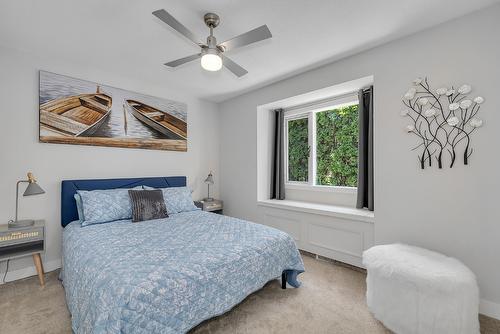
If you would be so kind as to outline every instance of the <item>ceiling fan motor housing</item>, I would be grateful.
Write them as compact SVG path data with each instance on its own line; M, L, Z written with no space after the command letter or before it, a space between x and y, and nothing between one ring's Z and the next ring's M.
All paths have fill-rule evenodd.
M212 35L211 35L207 37L207 47L210 49L216 49L217 47L217 42L216 38Z
M219 57L221 56L221 52L216 48L208 48L204 47L203 49L202 47L201 54L202 56L207 54L211 54L218 55Z

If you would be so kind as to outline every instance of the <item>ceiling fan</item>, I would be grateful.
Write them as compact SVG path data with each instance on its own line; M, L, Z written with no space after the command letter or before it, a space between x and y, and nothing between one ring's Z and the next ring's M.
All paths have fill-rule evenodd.
M201 48L201 52L196 54L181 58L164 64L165 65L173 68L197 59L201 58L201 67L208 71L219 71L223 65L238 77L245 75L249 72L223 54L225 52L263 40L267 39L272 37L271 33L266 25L263 25L250 31L218 44L216 39L213 33L213 29L217 27L220 22L219 15L212 13L208 13L204 15L204 21L210 30L210 35L207 37L206 44L202 43L194 34L178 21L164 9L160 9L151 13L175 30L193 42Z

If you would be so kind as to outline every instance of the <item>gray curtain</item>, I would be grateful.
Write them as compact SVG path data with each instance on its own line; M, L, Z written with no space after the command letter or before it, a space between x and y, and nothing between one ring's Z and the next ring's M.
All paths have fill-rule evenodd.
M274 142L272 161L271 180L271 186L270 199L277 199L281 200L285 199L284 178L284 111L285 110L281 109L274 110L275 115Z
M368 88L362 89L358 91L359 103L359 124L358 163L358 175L357 208L366 208L373 212L374 208L374 182L373 159L373 85Z

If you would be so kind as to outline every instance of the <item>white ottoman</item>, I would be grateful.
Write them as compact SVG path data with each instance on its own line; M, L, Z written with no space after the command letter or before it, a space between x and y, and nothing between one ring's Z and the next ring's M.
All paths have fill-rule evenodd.
M478 312L479 308L479 293L475 275L466 266L456 259L426 249L400 244L374 246L363 253L363 263L367 269L367 303L370 310L386 327L398 334L479 334Z

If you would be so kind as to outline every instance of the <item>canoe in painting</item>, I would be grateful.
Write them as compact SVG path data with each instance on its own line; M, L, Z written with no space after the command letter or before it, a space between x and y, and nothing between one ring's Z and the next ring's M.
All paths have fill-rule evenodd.
M100 92L98 88L96 93L90 94L82 94L53 100L40 105L40 121L41 131L56 133L60 135L72 137L85 136L93 134L111 113L112 97Z
M134 100L126 100L125 106L127 107L134 117L149 127L165 135L170 139L187 139L187 125L184 120L138 101Z

